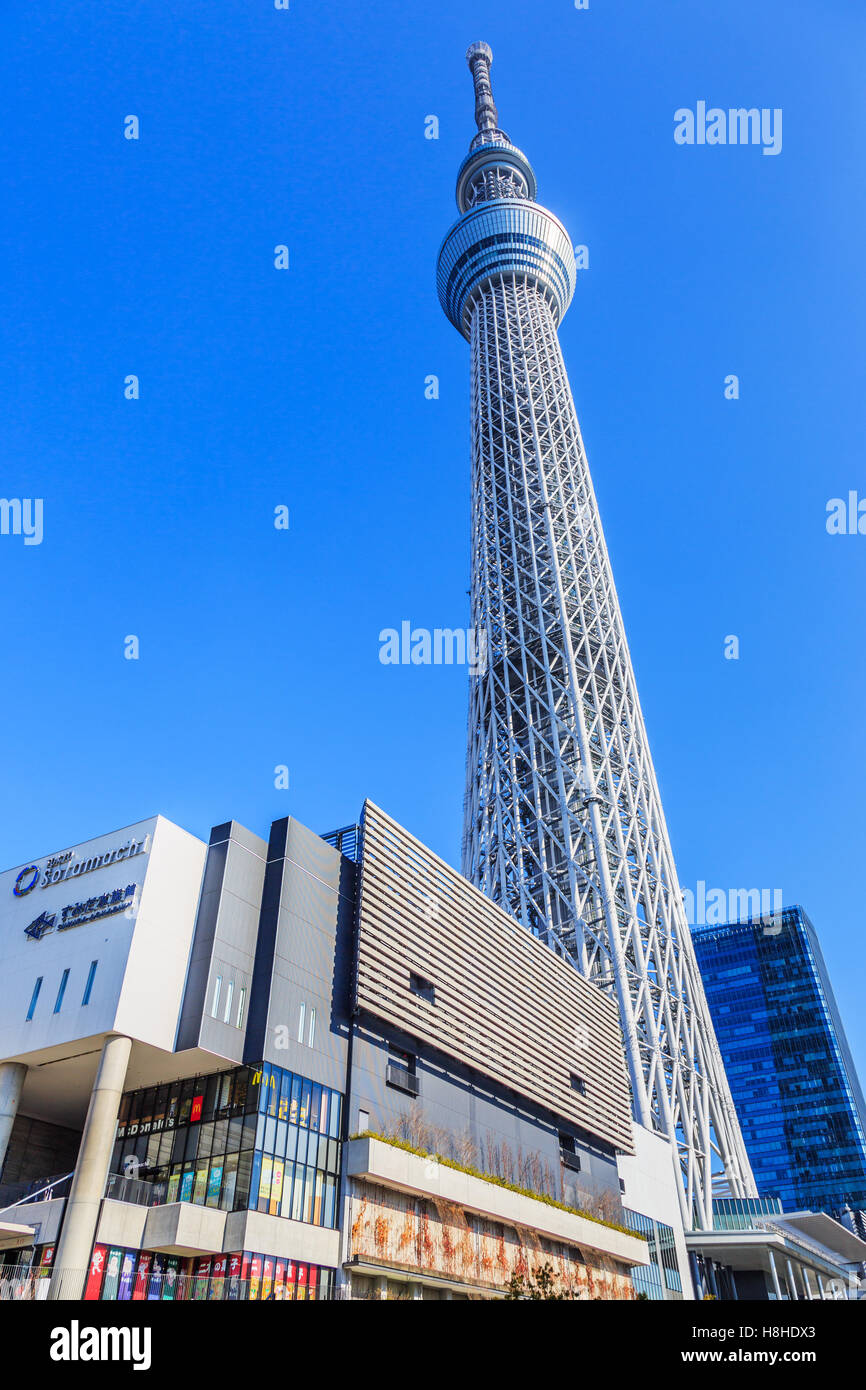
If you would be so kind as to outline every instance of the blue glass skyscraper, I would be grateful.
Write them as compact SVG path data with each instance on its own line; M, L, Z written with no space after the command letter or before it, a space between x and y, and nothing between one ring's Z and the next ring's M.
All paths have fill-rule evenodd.
M847 1208L866 1210L866 1106L815 929L803 909L795 905L771 916L693 931L693 939L707 998L757 1187L761 1196L779 1196L785 1210L808 1209L839 1215Z

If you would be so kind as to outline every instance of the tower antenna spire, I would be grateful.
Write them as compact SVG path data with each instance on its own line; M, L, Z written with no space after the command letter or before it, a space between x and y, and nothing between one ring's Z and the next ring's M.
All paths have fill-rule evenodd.
M493 99L490 71L493 58L492 50L489 45L483 42L477 42L470 45L466 57L473 79L475 91L475 120L479 132L483 137L499 133L497 109Z

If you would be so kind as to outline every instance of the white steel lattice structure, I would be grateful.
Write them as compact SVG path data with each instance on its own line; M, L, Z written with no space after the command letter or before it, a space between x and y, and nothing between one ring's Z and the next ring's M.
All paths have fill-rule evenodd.
M498 127L489 76L492 54L485 44L474 44L467 55L475 85L477 134L458 175L457 200L461 215L446 237L439 255L438 288L444 311L472 346L472 616L477 631L487 633L487 669L471 678L463 873L586 976L617 993L636 1120L668 1136L682 1171L682 1209L686 1226L712 1227L712 1171L723 1166L732 1194L749 1195L754 1186L689 935L605 541L557 332L576 285L574 253L562 223L535 202L535 177L527 159Z

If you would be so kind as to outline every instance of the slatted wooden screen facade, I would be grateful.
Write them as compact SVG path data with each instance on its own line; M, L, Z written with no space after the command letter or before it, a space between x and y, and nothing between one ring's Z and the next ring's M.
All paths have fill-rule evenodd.
M358 1006L627 1153L633 1153L628 1087L617 1009L614 1003L370 801L366 802L363 815L356 988Z

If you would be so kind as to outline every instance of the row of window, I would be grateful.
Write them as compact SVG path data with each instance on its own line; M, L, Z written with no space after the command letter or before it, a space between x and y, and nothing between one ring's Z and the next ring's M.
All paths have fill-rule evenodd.
M234 1003L235 980L231 979L227 981L224 997L222 997L223 975L217 974L214 980L214 987L211 1005L211 1016L239 1029L243 1026L245 1010L246 990L244 986L239 988L236 1007Z
M674 1230L670 1226L627 1208L623 1208L624 1222L628 1228L646 1237L651 1263L646 1266L634 1266L631 1271L632 1282L637 1293L643 1293L651 1300L682 1300L682 1284L677 1257Z
M168 1202L187 1202L228 1210L249 1209L334 1228L341 1155L341 1093L277 1066L265 1064L144 1089L123 1095L111 1170L121 1199L124 1178L147 1184L134 1198L153 1206Z
M61 1010L64 1000L70 975L70 968L63 970L54 1005L53 1013L58 1014ZM35 982L26 1016L26 1021L32 1021L34 1016L45 977L39 976ZM94 960L90 964L81 1003L83 1007L89 1004L97 968L98 961Z

